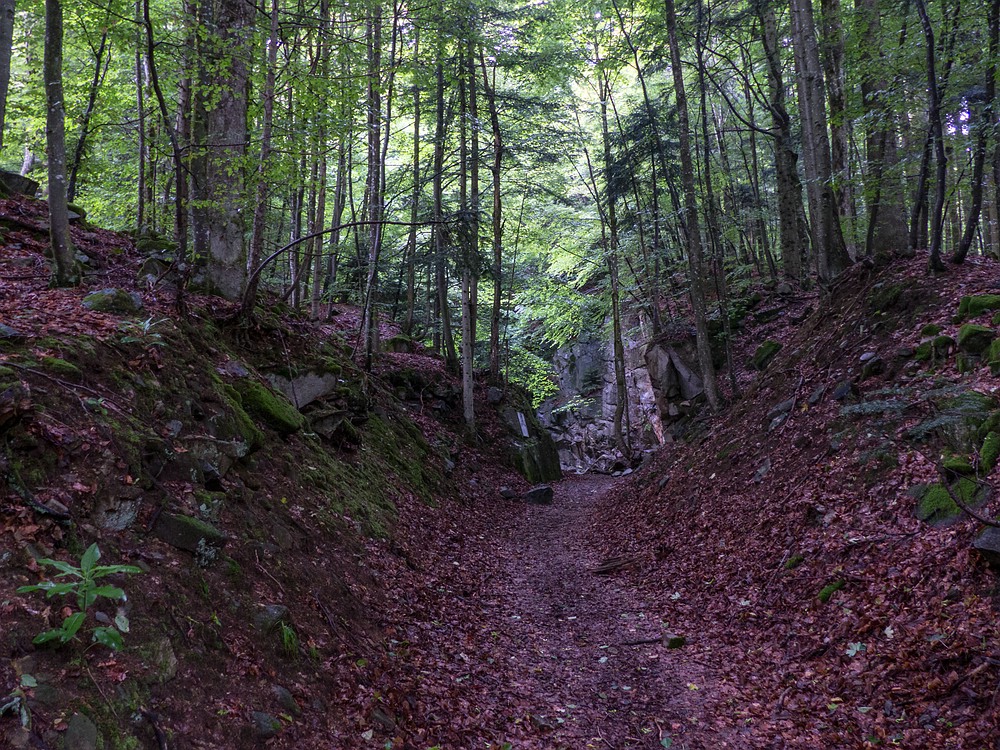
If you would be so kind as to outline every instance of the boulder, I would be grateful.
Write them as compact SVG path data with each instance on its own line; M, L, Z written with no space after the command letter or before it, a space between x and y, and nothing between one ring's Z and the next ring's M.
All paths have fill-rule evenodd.
M996 336L995 332L989 327L973 324L965 324L959 329L957 341L959 349L963 352L971 354L980 354L988 349Z
M301 410L304 406L323 398L336 391L340 383L340 378L335 374L319 372L309 372L292 378L277 374L267 374L267 379L274 389L282 393L296 408Z
M95 311L122 314L130 314L139 312L142 308L142 301L137 293L114 288L107 288L90 293L85 296L82 303L85 308Z
M991 567L1000 568L1000 528L992 527L986 527L976 538L973 542L973 548L977 550L986 563Z
M984 294L982 295L974 295L963 297L960 302L958 312L959 316L975 317L985 312L1000 309L1000 295L994 294Z
M96 750L98 746L98 730L95 724L85 715L77 713L70 718L63 739L63 747L67 750Z
M264 712L254 711L252 714L253 725L255 734L259 740L267 740L276 736L281 730L281 722L269 714Z
M751 360L752 366L759 371L763 371L783 347L782 343L772 340L767 340L758 346Z
M524 496L525 501L530 504L548 505L553 503L554 496L554 492L552 487L548 485L539 485L529 490Z
M282 624L288 624L290 621L290 615L288 607L279 604L261 605L254 616L254 625L259 632L266 635L274 631Z
M162 513L159 518L153 531L153 535L176 548L195 553L199 551L199 542L214 546L222 546L226 540L225 534L211 524L196 518L179 514L167 513Z
M19 194L31 197L36 195L39 188L39 183L32 179L14 172L4 170L0 170L0 194Z

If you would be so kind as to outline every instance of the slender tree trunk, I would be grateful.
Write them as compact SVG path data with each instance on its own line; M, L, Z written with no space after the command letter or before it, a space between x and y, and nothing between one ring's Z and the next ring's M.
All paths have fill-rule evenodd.
M936 69L935 45L933 29L923 0L914 0L925 37L926 70L928 93L928 116L930 123L930 130L935 156L936 173L935 178L935 202L931 218L931 240L929 258L929 266L932 271L943 271L944 267L941 258L943 235L944 207L946 191L947 166L940 103L940 92Z
M413 84L413 114L412 187L410 213L410 223L405 253L406 297L406 313L402 329L405 336L412 336L415 318L416 296L416 274L415 265L417 249L417 223L419 216L419 204L421 192L421 170L420 157L421 135L421 90L418 82ZM418 24L414 28L414 45L413 58L415 67L419 67L420 28Z
M1000 42L1000 0L990 0L988 7L989 46L985 90L982 101L977 104L981 109L974 127L977 131L973 159L973 172L971 190L971 203L961 241L951 260L955 263L962 263L970 250L979 222L983 199L985 164L989 133L994 121L994 107L996 84L998 42Z
M704 286L703 255L698 211L687 99L685 90L674 0L664 0L669 41L672 73L677 106L679 153L681 164L681 179L684 196L684 211L687 230L687 242L690 294L695 322L698 359L707 401L713 412L718 412L720 406L716 383L716 377L710 346Z
M501 175L504 146L495 91L495 67L492 82L488 73L484 54L480 50L480 63L483 81L483 87L487 100L493 143L493 156L491 168L492 186L492 263L493 293L490 319L489 360L490 380L498 383L500 375L500 328L502 308L502 295L503 209Z
M147 231L146 211L148 203L147 196L147 185L152 183L148 178L149 154L146 127L146 92L147 78L143 52L142 33L142 17L141 0L136 0L135 5L136 37L135 44L134 71L136 86L137 131L138 170L136 232L139 237Z
M902 190L896 172L898 165L896 129L891 108L886 100L890 85L881 71L885 69L884 53L882 52L881 17L879 0L857 0L863 39L860 49L862 56L861 90L866 122L865 134L867 175L865 188L867 204L869 208L865 247L865 254L869 256L898 252L907 252L909 247Z
M786 279L794 283L801 283L805 277L805 262L809 241L809 234L804 214L802 199L802 189L798 169L798 154L795 150L791 119L785 104L785 87L775 12L771 4L765 0L755 0L754 4L761 26L761 39L765 52L770 100L769 104L775 141L774 146L775 172L778 204L779 236L781 246L782 270Z
M811 189L809 193L813 225L812 230L818 276L821 283L829 284L851 264L841 229L838 203L833 188L833 173L825 105L826 97L811 0L790 0L793 24L793 45L795 49L801 96L800 107L803 118L803 147L807 157L807 164L811 163Z
M57 286L77 285L80 281L70 238L66 190L67 186L65 147L65 123L62 75L63 53L63 12L60 0L45 0L45 38L43 67L47 109L46 134L48 174L49 233L55 268L54 281Z
M84 156L88 137L90 133L90 123L96 106L99 90L107 73L111 59L111 46L108 39L108 19L106 18L100 43L95 54L95 68L88 96L87 104L80 123L80 132L69 167L69 179L67 191L67 200L72 203L76 198L77 182L78 173Z
M0 151L3 146L3 137L6 118L6 109L11 71L11 60L13 41L13 34L15 15L15 0L0 0Z
M446 266L446 230L444 225L443 184L445 133L445 96L444 61L445 52L442 31L439 29L439 36L436 65L436 117L433 188L434 198L434 218L435 276L437 303L440 326L440 339L444 352L448 368L453 372L457 370L458 362L451 325ZM442 7L439 3L438 10L438 22L443 25L444 21Z

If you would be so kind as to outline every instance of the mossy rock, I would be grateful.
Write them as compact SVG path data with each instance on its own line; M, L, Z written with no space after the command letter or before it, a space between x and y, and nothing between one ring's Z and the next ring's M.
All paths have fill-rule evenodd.
M751 360L752 366L759 371L763 371L783 347L782 343L772 340L767 340L758 346Z
M87 215L87 211L83 207L78 204L74 203L68 203L67 206L68 210L78 215L81 221L86 221Z
M998 458L1000 458L1000 432L993 432L988 433L979 452L979 464L981 472L985 475L993 471L997 464Z
M1000 326L1000 312L999 312L995 314L994 315L991 320L991 324L994 326Z
M179 514L162 513L159 518L153 531L153 535L174 547L193 553L199 552L199 543L203 540L205 545L220 546L227 540L225 534L211 524L196 518Z
M904 287L903 283L896 283L894 284L881 284L876 286L869 299L871 310L874 312L885 312L893 308L900 301Z
M961 351L973 354L979 354L988 349L996 337L995 331L989 327L973 324L967 324L960 327L958 335L958 346Z
M952 494L968 507L975 507L985 501L986 493L973 479L961 478L947 487L941 483L934 483L925 488L920 496L914 513L918 519L934 526L946 525L960 518L963 512L952 498Z
M82 377L82 372L77 366L61 358L47 356L40 359L39 363L42 368L61 377L76 379Z
M236 381L234 387L241 397L242 405L246 412L262 421L282 434L291 434L301 430L305 423L305 419L284 396L277 394L256 381L248 379Z
M384 351L396 353L411 353L414 349L414 341L410 337L400 334L390 338L384 342L383 347Z
M984 355L985 360L989 367L992 375L996 376L1000 375L1000 339L994 339L990 344Z
M792 570L800 566L804 562L805 558L802 554L797 554L790 557L784 564L785 570Z
M955 348L956 344L955 340L951 337L946 335L939 335L931 339L923 342L915 349L914 358L919 361L938 361L946 359Z
M138 251L145 254L164 253L175 253L177 250L177 244L171 240L155 236L147 235L141 235L136 240L136 247Z
M958 312L960 316L974 317L988 311L1000 310L1000 295L994 294L985 294L983 295L975 295L963 297L960 302Z
M137 293L114 288L107 288L90 293L84 298L82 304L86 308L94 311L123 314L130 314L138 312L142 309L141 299Z
M0 382L4 382L8 379L16 377L16 371L12 368L0 365Z
M982 359L977 355L966 353L959 353L955 362L956 369L959 374L967 374L976 371L982 363Z
M935 324L931 323L924 326L921 330L921 335L925 337L932 337L940 334L943 329L940 325Z
M945 457L942 461L942 467L948 474L953 476L970 475L975 473L975 469L970 460L964 456L953 454Z
M243 407L243 399L240 393L230 385L222 385L222 400L228 408L230 413L229 419L220 420L217 424L216 437L223 439L241 439L253 450L259 449L264 443L265 438L263 433Z

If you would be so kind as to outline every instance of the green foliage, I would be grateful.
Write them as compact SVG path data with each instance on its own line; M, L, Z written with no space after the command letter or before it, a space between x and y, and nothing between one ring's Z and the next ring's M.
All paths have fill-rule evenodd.
M145 347L161 347L165 345L162 335L154 330L156 326L168 321L164 318L156 320L151 317L141 322L125 321L119 325L119 330L124 334L120 340L122 344L137 343Z
M530 351L520 348L512 348L508 367L510 381L531 393L532 405L535 409L544 401L558 393L558 386L554 378L554 371L551 364Z
M279 622L278 634L281 644L282 651L286 656L293 657L297 656L299 649L299 639L294 627L285 622Z
M39 564L60 571L54 576L58 579L70 579L62 582L48 581L18 588L17 593L45 592L47 599L56 596L70 596L75 598L78 611L67 616L60 627L42 632L33 639L36 644L55 642L62 645L74 640L84 624L89 609L100 597L115 601L124 601L127 597L120 587L98 584L99 580L111 575L141 573L140 568L128 565L115 565L99 566L95 563L101 558L98 546L95 542L82 555L79 566L49 558L39 559ZM118 651L124 645L120 633L127 633L129 628L128 620L122 612L115 617L113 625L94 627L91 632L93 641Z
M991 431L986 436L979 452L979 465L980 471L984 474L989 474L996 467L998 459L1000 459L1000 433Z

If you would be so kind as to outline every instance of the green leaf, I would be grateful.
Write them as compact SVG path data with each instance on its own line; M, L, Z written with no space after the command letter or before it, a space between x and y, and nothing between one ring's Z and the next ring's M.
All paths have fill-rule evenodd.
M120 650L124 645L123 640L117 630L111 627L96 627L93 632L93 640L98 643L116 651Z
M36 679L33 675L25 673L21 677L21 687L26 688L32 688L37 687L38 684Z
M66 635L66 640L68 640L74 636L80 629L86 617L85 612L78 612L71 615L64 620L62 625L62 629Z
M95 597L105 597L117 601L125 598L125 592L120 588L113 586L101 586L93 589L89 592Z
M62 561L45 558L38 561L39 564L55 568L65 575L74 575L79 577L80 573L80 569L73 565Z
M665 737L661 739L660 743L663 748L671 748L673 743L672 739L669 737Z
M91 577L95 579L114 574L138 574L143 572L142 569L131 565L109 565L107 566L98 566L92 569L91 573Z
M100 556L100 552L97 543L95 542L86 550L81 559L81 570L85 573L89 573L94 567Z
M66 583L58 584L47 582L49 585L43 585L42 588L47 591L47 599L57 595L65 595L73 592L79 584L73 583Z
M57 628L42 632L35 637L32 642L37 645L44 644L57 639L60 643L65 643L70 639L66 635L65 631L61 628Z

